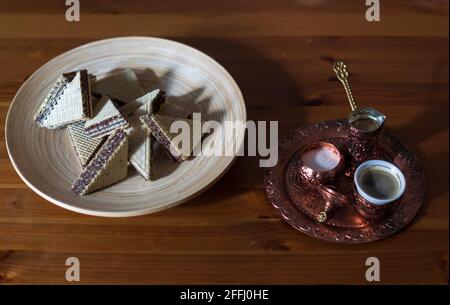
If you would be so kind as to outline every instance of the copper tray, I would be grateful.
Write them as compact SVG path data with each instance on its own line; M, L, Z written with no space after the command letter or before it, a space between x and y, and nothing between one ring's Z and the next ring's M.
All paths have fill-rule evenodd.
M386 131L380 133L379 144L384 158L396 164L402 171L406 178L407 186L405 193L393 211L383 219L371 222L358 214L351 202L335 210L333 214L323 223L319 223L316 219L326 202L319 194L317 190L298 178L298 153L301 148L313 142L329 139L346 143L349 130L349 125L346 120L332 120L296 129L279 143L278 163L275 167L265 170L265 182L267 195L272 204L278 211L283 219L296 229L310 236L327 241L342 243L361 243L373 241L384 238L397 232L411 222L422 205L424 194L424 179L422 170L415 155L393 135ZM353 201L352 189L353 185L352 177L343 176L330 183Z

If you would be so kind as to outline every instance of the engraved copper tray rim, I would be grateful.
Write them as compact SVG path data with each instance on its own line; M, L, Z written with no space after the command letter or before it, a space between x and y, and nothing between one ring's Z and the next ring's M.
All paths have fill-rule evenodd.
M347 137L349 126L347 120L332 120L305 126L291 131L288 136L280 140L278 148L278 162L276 166L266 169L264 173L266 192L271 203L278 211L281 217L288 223L297 230L315 238L336 243L363 243L378 240L389 236L403 229L412 221L422 205L425 187L423 172L415 155L396 137L386 130L380 134L380 144L391 148L396 152L392 159L405 175L407 182L407 188L397 208L385 218L361 228L339 228L320 223L303 213L291 200L286 188L285 176L288 164L298 150L309 143L327 138L340 137Z

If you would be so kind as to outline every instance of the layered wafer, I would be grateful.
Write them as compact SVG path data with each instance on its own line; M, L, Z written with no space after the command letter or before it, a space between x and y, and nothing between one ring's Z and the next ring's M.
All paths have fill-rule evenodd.
M106 137L96 138L92 138L87 135L84 128L85 124L84 120L72 124L68 126L67 130L74 148L82 167L85 167L100 147L104 141Z
M34 118L37 125L50 129L60 128L72 123L82 120L86 120L90 118L92 114L91 95L90 82L87 70L81 70L67 73L60 76L49 93L44 100Z
M169 153L173 158L175 160L179 162L190 158L195 147L201 143L201 122L195 122L189 119L178 118L156 114L148 114L140 117L141 122L145 124L144 125L152 134L155 138ZM171 125L176 122L180 122L180 126L186 127L179 133L171 133L170 130Z
M154 113L165 100L165 92L158 89L150 92L136 100L134 106L130 103L121 108L122 113L127 112L127 118L133 130L132 134L130 136L130 140L129 161L139 174L147 180L151 180L152 170L152 158L154 138L149 130L143 126L140 120L140 116ZM131 109L135 109L134 110L130 112ZM138 105L137 109L134 108Z
M166 95L165 91L158 89L154 90L149 92L133 101L130 101L119 108L121 113L126 116L133 113L140 107L146 104L148 105L145 107L150 107L151 111L149 112L153 113L157 112L160 108L166 101Z
M127 177L128 155L128 131L123 129L119 129L110 135L102 146L73 184L71 189L75 194L84 195L106 187L125 179Z
M118 128L124 127L128 126L128 123L116 107L112 101L108 96L103 96L98 103L94 112L95 116L91 119L85 122L84 128L87 135L92 138L97 138L102 137L111 133Z
M111 98L121 100L119 101L125 102L132 101L144 95L145 93L141 87L138 79L136 73L132 69L126 68L127 69L120 70L100 79L98 79L93 83L92 90L96 94L106 95Z

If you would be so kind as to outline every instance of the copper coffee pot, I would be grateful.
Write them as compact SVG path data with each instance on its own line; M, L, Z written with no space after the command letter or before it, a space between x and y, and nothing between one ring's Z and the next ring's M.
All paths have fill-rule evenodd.
M367 160L379 158L378 136L382 129L387 116L372 108L358 108L352 93L348 79L349 74L345 63L341 61L334 62L333 68L338 78L344 86L350 105L351 111L348 116L348 120L350 125L349 140L349 150L353 158L354 166L356 166Z

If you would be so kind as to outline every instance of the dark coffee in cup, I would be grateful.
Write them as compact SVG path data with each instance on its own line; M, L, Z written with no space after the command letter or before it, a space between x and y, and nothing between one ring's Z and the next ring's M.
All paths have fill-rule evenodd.
M391 211L406 189L406 180L400 169L395 165L389 162L382 160L370 160L361 164L356 170L354 175L355 197L355 206L359 213L365 217L371 219L376 219L382 217Z
M363 189L365 193L374 198L383 200L387 200L396 196L400 190L400 183L398 177L394 174L388 171L384 168L380 166L373 166L363 171L360 175L359 181L361 189Z

